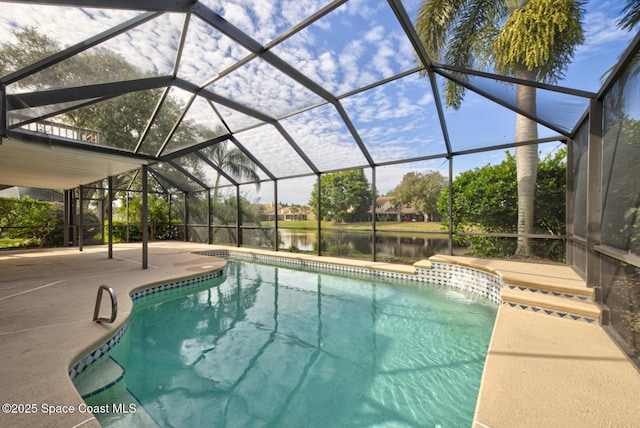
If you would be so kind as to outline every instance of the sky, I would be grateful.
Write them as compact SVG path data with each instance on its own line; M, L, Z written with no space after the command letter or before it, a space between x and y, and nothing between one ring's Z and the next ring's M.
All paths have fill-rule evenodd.
M316 93L263 60L251 58L249 51L193 15L188 21L188 34L176 75L232 101L279 120L286 136L271 125L256 126L260 121L218 104L214 105L240 142L255 154L269 171L279 177L306 174L313 172L290 145L289 137L306 153L311 163L322 171L366 165L367 161L339 111ZM387 3L375 0L350 0L310 26L274 46L270 51L291 66L294 71L335 96L340 96L411 69L416 65L412 48ZM429 81L413 74L341 99L344 111L373 160L382 163L445 153L445 145ZM635 34L617 29L615 24L625 1L587 1L584 22L586 43L578 48L565 76L558 85L595 92L599 89L603 73L613 65ZM0 17L0 41L12 40L11 29L27 25L34 26L65 46L72 45L137 15L135 11L99 10L2 2L3 12ZM261 45L267 45L311 14L326 6L329 1L311 0L266 1L262 0L200 0L203 4ZM105 43L102 47L117 51L142 70L158 75L170 75L176 64L176 54L185 19L182 14L164 14ZM515 114L469 91L460 110L446 110L445 117L452 146L455 151L514 142ZM550 120L570 129L589 103L584 99L547 93L539 96L539 112ZM383 194L393 189L407 172L433 170L448 174L448 162L441 159L376 168L377 191ZM283 202L303 204L307 202L315 177L298 178L279 181L278 199ZM223 124L205 100L198 97L184 117L211 129ZM503 151L454 158L454 173L504 159ZM269 203L273 198L273 185L265 183L257 193L252 186L242 186L243 193L252 200ZM492 81L477 78L473 83L510 98L512 89ZM405 0L403 4L410 18L414 21L420 0ZM170 95L185 106L191 94L174 88ZM557 142L540 146L541 155L561 147ZM556 136L558 132L539 126L539 137ZM109 81L110 74L92 76L97 84ZM9 87L8 93L18 93L24 89ZM234 64L246 58L250 59L233 69Z

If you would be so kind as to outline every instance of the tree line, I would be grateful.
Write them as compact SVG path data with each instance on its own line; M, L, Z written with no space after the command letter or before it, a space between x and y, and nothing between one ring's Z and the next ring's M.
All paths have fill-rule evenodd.
M490 164L462 172L452 181L452 230L457 233L472 233L481 232L501 234L512 234L517 232L518 208L518 185L516 159L512 153L506 152L504 161L494 165ZM321 210L318 214L318 183L314 184L309 202L312 211L323 220L339 222L369 221L372 204L372 188L363 170L350 170L323 175L320 181L320 191ZM537 184L535 198L535 215L534 234L564 235L566 222L565 196L566 192L566 147L538 159ZM442 218L443 231L448 229L449 207L449 195L448 180L438 171L410 172L404 175L402 181L389 194L395 207L406 206L413 208L427 220L436 217ZM500 238L465 236L459 238L460 243L467 242L470 246L472 255L508 257L516 252L516 241L512 238ZM540 240L535 242L532 256L539 255L556 259L564 253L562 246Z

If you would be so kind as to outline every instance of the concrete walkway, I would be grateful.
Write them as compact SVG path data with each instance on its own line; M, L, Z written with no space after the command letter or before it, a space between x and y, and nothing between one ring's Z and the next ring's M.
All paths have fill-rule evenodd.
M219 269L225 262L193 253L221 247L179 242L163 242L150 244L148 270L141 270L141 244L119 244L114 247L114 259L108 260L106 247L86 247L82 253L75 249L62 249L0 252L0 403L14 403L14 411L32 410L30 414L0 413L0 427L99 426L92 414L81 411L83 402L68 375L69 366L109 337L127 319L132 306L128 293L137 288ZM640 421L640 374L599 325L559 318L502 305L499 311L485 367L474 423L475 427L537 427L549 425L567 427L638 427ZM568 284L572 292L581 289L580 281L569 267L463 258L453 258L446 261L476 267L516 281ZM115 324L97 324L91 321L97 290L102 283L114 287L119 297L119 312ZM323 257L323 261L366 266L391 271L409 272L412 267ZM297 254L233 248L234 251L256 252L287 257L317 258Z
M479 398L476 409L474 428L521 427L640 427L640 373L599 324L558 317L521 309L520 305L502 304L499 310L484 370ZM493 273L501 277L504 283L541 290L546 288L562 295L536 296L538 303L549 305L552 298L551 307L561 307L566 311L580 312L592 302L566 298L566 295L592 296L593 292L569 266L464 257L435 256L435 260L464 265ZM512 298L513 289L503 288L502 298ZM534 300L529 296L527 304Z
M133 304L128 295L133 289L177 278L192 276L221 268L225 262L214 263L214 258L196 255L192 252L210 249L207 245L172 243L152 243L149 252L149 270L141 270L142 244L123 244L114 246L114 259L108 260L106 247L85 247L83 252L73 249L59 249L0 252L0 403L12 403L17 413L0 413L0 427L92 427L99 426L92 414L85 411L82 400L68 374L70 366L114 333L128 317ZM119 309L116 321L112 324L99 324L92 322L97 290L103 283L116 289ZM101 316L110 316L109 298L104 296Z

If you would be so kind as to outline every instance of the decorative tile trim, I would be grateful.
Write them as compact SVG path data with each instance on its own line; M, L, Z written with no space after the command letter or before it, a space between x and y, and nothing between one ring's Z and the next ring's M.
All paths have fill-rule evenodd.
M559 311L534 306L511 302L504 302L503 304L513 308L539 313L560 318L590 323L598 322L598 319L590 317Z
M341 265L301 259L249 253L230 250L215 250L201 253L202 255L251 261L265 262L271 264L331 271L338 271L343 274L356 274L422 283L426 283L455 288L470 292L488 299L495 304L503 304L500 295L500 291L504 284L498 276L482 271L457 265L431 262L431 268L415 268L414 274L408 274Z
M416 268L416 275L426 278L428 282L434 283L440 285L463 290L479 295L488 299L495 304L502 304L502 300L500 294L501 289L505 286L501 278L496 275L482 271L458 265L445 263L431 262L431 268Z
M105 342L76 362L69 371L69 375L72 380L91 365L103 356L107 354L115 345L119 343L129 326L129 318L125 322L116 332L116 333Z
M533 293L539 293L547 295L550 295L558 297L562 297L575 300L584 301L590 301L594 300L591 297L577 294L562 292L547 290L521 286L511 285L506 285L510 289L517 289L523 291L529 291Z
M140 303L149 297L161 292L165 292L178 289L183 290L187 287L196 285L212 279L220 277L224 275L224 268L217 271L198 276L149 287L131 293L130 296L135 305ZM129 325L129 317L124 324L109 339L75 363L69 371L69 375L72 380L92 364L105 355L121 340Z
M260 261L280 265L289 265L319 269L338 271L342 273L355 273L431 284L460 289L483 297L498 305L507 304L512 307L567 319L592 323L599 319L565 312L508 302L503 301L500 294L503 287L516 288L522 288L514 285L506 285L499 276L483 271L459 265L439 262L431 262L431 268L425 267L415 268L415 274L404 274L331 264L292 258L263 255L225 250L216 250L202 254L226 258L230 257L243 260ZM570 293L566 293L523 287L530 291L584 301L590 301L589 297Z
M215 250L215 251L199 253L203 255L226 258L230 257L239 260L259 262L282 266L292 266L300 268L307 268L317 270L333 271L350 274L363 275L386 276L393 273L377 271L367 268L358 267L334 264L309 260L248 253L225 250ZM394 277L408 280L410 275L406 275L396 273Z
M215 272L212 272L196 277L189 278L168 283L153 286L133 292L130 296L134 303L134 304L146 297L148 297L154 294L170 290L192 286L224 275L224 269L221 269Z

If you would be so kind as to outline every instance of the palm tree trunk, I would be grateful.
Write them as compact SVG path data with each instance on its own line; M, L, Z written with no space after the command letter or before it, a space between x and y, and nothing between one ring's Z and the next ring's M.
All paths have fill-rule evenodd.
M217 173L216 171L216 176L214 185L213 190L213 199L214 203L217 203L218 201L218 194L219 184L221 177L220 173Z
M518 213L517 228L518 234L534 234L534 209L537 173L538 152L538 144L516 147L516 156L518 200ZM516 103L517 107L532 114L536 115L536 87L518 85L516 89ZM536 140L538 138L537 123L517 113L516 122L516 142ZM516 256L530 257L533 253L532 238L519 236L517 241ZM523 67L517 72L517 77L534 81L536 74Z

